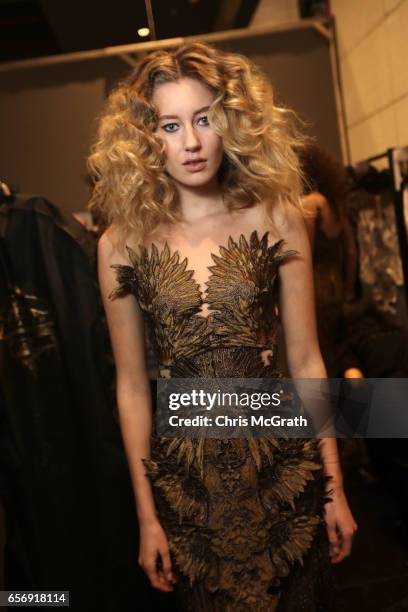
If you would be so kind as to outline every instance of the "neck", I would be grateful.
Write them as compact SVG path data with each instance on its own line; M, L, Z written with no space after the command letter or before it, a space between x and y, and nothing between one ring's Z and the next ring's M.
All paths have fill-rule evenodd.
M188 224L192 224L206 218L226 211L226 209L216 176L213 180L206 184L198 187L193 187L177 184L180 200L180 206L184 221Z

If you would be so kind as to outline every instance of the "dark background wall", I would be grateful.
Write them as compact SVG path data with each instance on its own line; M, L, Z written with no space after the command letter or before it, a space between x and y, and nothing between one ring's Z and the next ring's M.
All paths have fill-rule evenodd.
M86 207L90 192L85 161L96 130L97 117L102 108L107 93L114 83L131 69L119 56L49 66L35 67L0 73L0 131L2 138L0 153L0 177L21 191L39 194L46 197L67 212L82 210ZM275 89L277 101L288 105L309 122L309 131L317 137L321 143L341 160L340 145L328 42L313 28L306 29L257 35L249 33L247 38L222 40L214 43L222 48L248 55L269 75Z

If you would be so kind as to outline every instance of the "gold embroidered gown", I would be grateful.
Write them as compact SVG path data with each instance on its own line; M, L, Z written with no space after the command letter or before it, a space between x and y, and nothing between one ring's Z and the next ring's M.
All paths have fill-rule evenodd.
M159 517L168 539L182 609L191 612L327 612L334 609L332 578L323 508L330 499L324 491L328 478L323 475L317 440L296 438L208 439L158 438L153 427L150 458L142 460L152 485ZM278 378L276 346L277 318L275 308L277 297L276 278L280 262L297 251L282 251L284 239L268 246L268 231L260 238L254 230L248 242L242 233L237 243L230 236L227 247L219 246L219 255L214 255L204 300L186 257L182 262L178 251L171 253L167 242L161 253L153 243L150 254L144 246L139 255L127 246L131 266L115 264L118 285L110 295L111 299L133 293L151 330L159 362L159 377L214 378ZM208 316L199 313L206 302L208 306Z

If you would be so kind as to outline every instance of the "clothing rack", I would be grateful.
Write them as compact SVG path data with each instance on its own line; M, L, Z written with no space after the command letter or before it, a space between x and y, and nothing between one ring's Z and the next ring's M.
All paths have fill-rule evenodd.
M381 153L370 157L361 161L356 165L368 164L375 161L386 158L388 162L388 168L391 174L393 191L393 199L396 219L399 247L404 279L404 286L407 309L408 309L408 229L405 223L403 197L404 183L399 170L398 163L404 159L408 161L408 146L406 147L392 147Z

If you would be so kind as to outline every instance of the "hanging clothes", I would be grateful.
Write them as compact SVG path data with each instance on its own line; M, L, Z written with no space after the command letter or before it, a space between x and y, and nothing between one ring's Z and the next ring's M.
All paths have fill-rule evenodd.
M344 228L337 236L327 236L322 227L322 214L318 208L315 224L315 232L313 250L313 261L316 313L316 318L319 344L327 372L329 377L342 377L347 369L360 367L360 363L353 351L349 341L349 336L343 316L343 307L345 296L344 277L345 255L343 237Z
M163 596L151 587L137 563L138 543L137 519L132 489L115 407L114 367L96 275L96 238L71 217L64 217L54 205L40 197L19 196L0 205L0 498L6 512L7 538L5 554L5 589L70 590L70 609L80 612L127 612L144 602L153 609L164 609Z
M399 248L396 220L392 192L388 190L377 193L370 193L362 188L351 193L348 204L355 221L356 236L358 241L360 264L360 281L369 290L373 304L378 312L391 322L404 324L405 320L404 312L402 310L404 280Z

